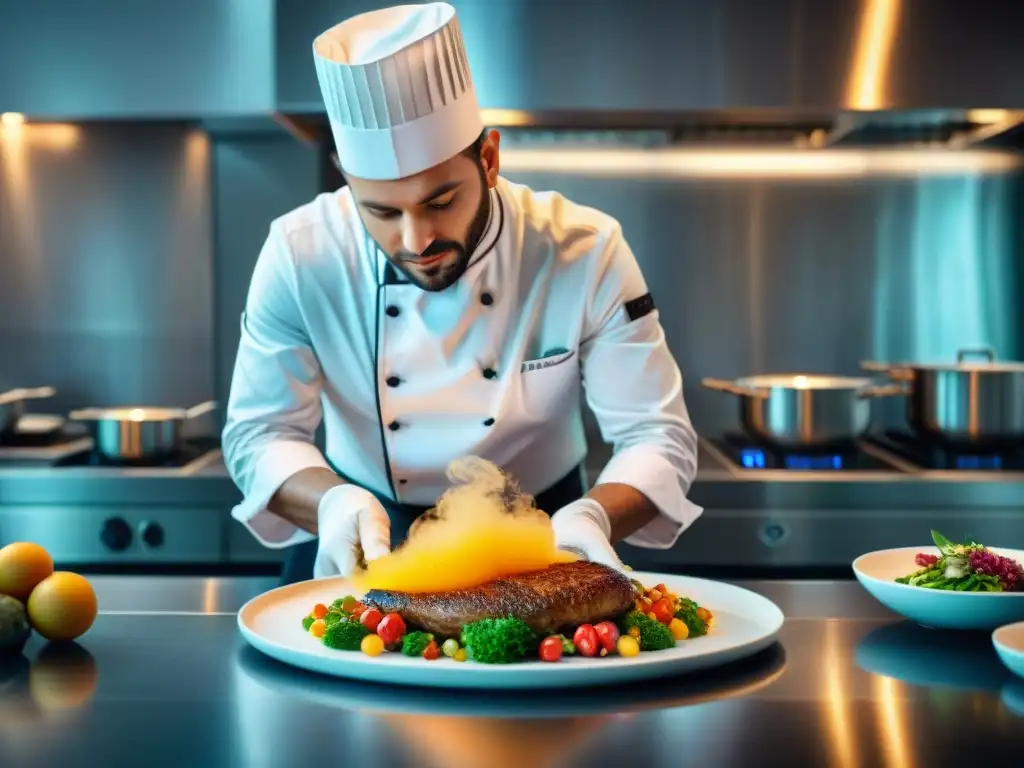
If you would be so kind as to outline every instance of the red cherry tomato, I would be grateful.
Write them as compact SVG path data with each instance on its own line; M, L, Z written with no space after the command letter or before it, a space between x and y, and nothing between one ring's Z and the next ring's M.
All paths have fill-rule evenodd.
M615 651L620 634L619 629L611 622L605 621L595 625L594 629L602 649L610 654Z
M596 656L600 648L598 637L593 625L585 624L578 627L573 637L573 643L580 654L586 657L591 657Z
M561 638L556 636L549 636L542 641L539 648L539 655L541 659L546 662L556 662L562 657L563 647Z
M406 626L401 616L396 613L390 613L385 615L376 628L376 632L386 645L391 645L398 642L403 637L406 632Z
M654 614L656 619L661 623L667 625L673 617L670 601L663 597L652 605L651 610Z
M377 608L367 608L360 616L360 623L372 632L375 632L382 619L382 614Z
M431 640L425 648L423 652L423 658L429 660L436 660L440 654L440 650L435 640Z

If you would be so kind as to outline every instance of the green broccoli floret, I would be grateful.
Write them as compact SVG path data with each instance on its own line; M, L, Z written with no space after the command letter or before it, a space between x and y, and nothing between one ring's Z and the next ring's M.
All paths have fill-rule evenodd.
M634 627L638 628L640 632L639 642L641 651L652 651L668 649L675 646L675 641L670 630L664 625L634 610L629 612L621 619L620 626L621 631L625 634Z
M302 619L302 624L304 631L308 632L310 627L315 620L312 616L307 616Z
M702 619L697 615L697 611L700 606L692 600L683 597L680 601L680 609L673 615L685 623L689 632L689 638L699 637L707 634L708 629L707 622Z
M464 625L462 634L468 655L473 660L481 663L498 664L514 663L521 660L537 648L538 638L526 623L519 619L510 616L506 618L492 618L484 619Z
M358 651L363 638L371 631L358 622L350 621L339 621L328 627L323 637L323 644L328 647L337 650Z
M434 638L432 634L421 631L414 631L403 636L401 652L406 656L415 657L422 656L425 649Z
M338 610L331 609L324 617L324 620L326 627L330 627L343 621L347 621L347 618Z

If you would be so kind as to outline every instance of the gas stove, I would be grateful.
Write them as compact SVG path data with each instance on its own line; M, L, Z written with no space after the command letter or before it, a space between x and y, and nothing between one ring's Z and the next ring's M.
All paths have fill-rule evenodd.
M797 472L856 472L899 471L897 467L872 451L864 443L853 441L820 448L805 448L783 449L762 443L740 434L727 434L720 438L714 438L709 441L739 469L755 471L787 470Z
M197 462L204 462L219 450L219 440L211 437L187 439L172 453L154 459L116 461L105 458L91 447L86 450L69 454L54 462L53 467L89 467L113 469L158 469L181 470L188 469Z
M1024 445L987 449L949 448L926 441L909 432L894 430L871 436L870 442L874 445L921 470L968 472L1024 472Z

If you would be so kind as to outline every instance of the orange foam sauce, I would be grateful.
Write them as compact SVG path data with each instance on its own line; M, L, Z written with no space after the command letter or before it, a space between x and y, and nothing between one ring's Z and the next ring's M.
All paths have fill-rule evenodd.
M446 492L437 505L440 519L427 522L414 530L403 544L389 555L371 562L365 570L353 575L353 585L361 594L371 589L391 590L416 593L452 590L477 586L495 579L543 569L553 564L576 561L577 556L557 549L550 520L544 512L529 508L529 497L517 498L511 506L498 500L492 492L504 484L504 476L492 465L477 459L454 469L464 482Z

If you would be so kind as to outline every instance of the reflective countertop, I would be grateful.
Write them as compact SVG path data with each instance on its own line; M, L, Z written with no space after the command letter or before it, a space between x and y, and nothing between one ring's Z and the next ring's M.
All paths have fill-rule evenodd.
M396 688L328 679L290 669L247 647L236 629L235 611L250 597L274 585L271 579L238 579L95 577L102 612L92 629L72 647L47 646L35 635L21 658L0 663L0 766L311 766L328 760L334 765L471 767L636 765L649 766L926 766L981 764L1003 750L1019 757L1024 746L1024 682L1002 669L987 636L940 633L908 625L881 608L853 582L739 582L775 600L788 616L778 644L756 657L710 672L617 688L507 694Z

